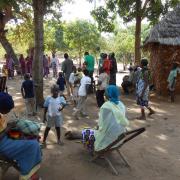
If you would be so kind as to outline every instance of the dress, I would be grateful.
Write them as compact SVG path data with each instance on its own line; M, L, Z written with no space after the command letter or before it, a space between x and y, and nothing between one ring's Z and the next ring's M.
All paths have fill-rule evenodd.
M125 112L125 108L124 104L120 101L119 102L117 105L115 103L108 101L104 103L100 110L100 114L98 124L99 128L96 132L95 130L95 151L99 151L106 148L109 145L113 142L124 132L125 132L125 127L129 125L129 122L126 117Z
M136 93L137 97L137 104L141 106L142 107L148 107L149 97L149 83L147 86L142 97L141 97L145 84L145 76L149 76L146 78L150 79L150 77L149 70L144 70L146 71L141 70L140 78L138 82L137 83Z

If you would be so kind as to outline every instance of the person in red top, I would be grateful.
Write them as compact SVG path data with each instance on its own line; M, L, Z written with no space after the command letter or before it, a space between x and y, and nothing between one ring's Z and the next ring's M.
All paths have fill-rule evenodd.
M103 68L105 72L109 75L110 75L111 66L111 62L106 53L104 54L103 55Z

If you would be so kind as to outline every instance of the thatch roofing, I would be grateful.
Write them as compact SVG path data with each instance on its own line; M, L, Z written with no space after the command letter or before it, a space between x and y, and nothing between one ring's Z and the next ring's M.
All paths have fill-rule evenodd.
M180 47L180 2L177 7L172 11L167 14L162 20L151 29L150 33L145 42L144 45L145 46L150 43L159 43L165 45L172 45L174 46L179 45Z

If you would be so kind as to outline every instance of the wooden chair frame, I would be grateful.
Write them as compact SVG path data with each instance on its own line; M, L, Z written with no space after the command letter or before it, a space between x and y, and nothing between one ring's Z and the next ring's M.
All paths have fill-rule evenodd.
M146 129L143 127L130 131L128 131L122 134L112 143L106 148L100 151L98 151L94 152L94 156L92 160L91 160L92 162L99 158L101 158L105 159L107 163L108 163L115 175L117 175L119 174L117 170L114 166L112 162L108 157L107 155L111 152L114 151L116 151L125 164L126 166L130 168L130 164L126 159L125 157L120 150L121 147L127 142L144 132Z
M14 167L18 172L19 170L19 168L16 162L12 160L10 160L4 156L2 155L0 155L0 167L2 171L1 173L0 180L2 180L4 176L10 167Z

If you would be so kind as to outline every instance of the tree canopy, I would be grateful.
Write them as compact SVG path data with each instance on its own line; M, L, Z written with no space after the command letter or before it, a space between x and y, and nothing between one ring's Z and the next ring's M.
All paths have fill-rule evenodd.
M166 1L158 0L127 0L107 0L106 2L106 6L104 7L100 7L93 11L92 10L92 15L97 22L98 22L98 26L100 30L108 32L112 31L114 28L113 24L114 22L109 20L114 20L115 16L119 15L124 21L125 23L130 22L134 20L136 21L135 40L135 62L138 63L140 62L141 54L140 45L141 47L141 24L142 20L146 18L151 24L155 24L159 19L162 16L166 14L169 9L170 8L176 6L179 2L179 0L170 0Z
M70 49L72 49L76 51L79 57L80 58L81 58L84 52L87 51L95 52L98 46L100 35L95 25L87 21L81 20L77 20L77 21L69 23L65 26L65 41Z

